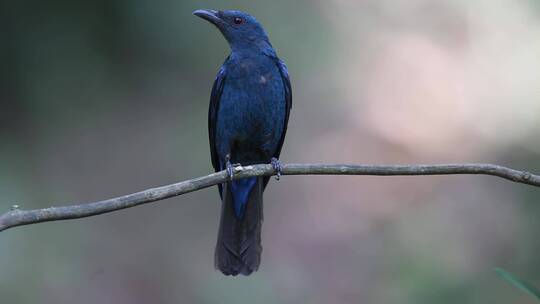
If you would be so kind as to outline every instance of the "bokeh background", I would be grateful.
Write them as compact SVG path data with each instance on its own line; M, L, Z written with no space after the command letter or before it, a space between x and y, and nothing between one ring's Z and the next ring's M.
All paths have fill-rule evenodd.
M540 2L533 0L447 0L189 1L183 0L3 1L0 5L1 42L0 51L0 210L7 211L13 203L27 209L99 200L207 174L211 171L207 134L207 103L214 75L230 49L215 28L190 14L197 8L235 8L253 13L265 26L278 53L287 62L293 81L294 104L282 158L285 162L339 162L383 164L463 162L491 162L540 173ZM216 188L208 189L157 203L92 218L20 227L0 233L0 298L2 303L488 303L532 303L528 296L499 279L492 270L500 266L540 286L540 192L533 188L483 176L419 177L289 177L272 183L266 192L261 271L250 277L226 278L212 268L220 205Z

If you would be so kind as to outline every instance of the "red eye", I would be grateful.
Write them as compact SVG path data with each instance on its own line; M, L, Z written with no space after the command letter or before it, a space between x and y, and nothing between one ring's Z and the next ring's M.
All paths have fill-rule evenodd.
M242 24L244 20L243 19L239 17L235 17L234 19L234 23L237 24Z

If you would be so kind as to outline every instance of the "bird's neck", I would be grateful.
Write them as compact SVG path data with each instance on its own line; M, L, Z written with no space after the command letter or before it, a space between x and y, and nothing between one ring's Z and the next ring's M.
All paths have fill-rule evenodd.
M263 54L269 56L276 56L276 53L268 39L262 39L254 41L238 41L230 44L231 50L231 54L234 56L242 57L246 56L250 56Z

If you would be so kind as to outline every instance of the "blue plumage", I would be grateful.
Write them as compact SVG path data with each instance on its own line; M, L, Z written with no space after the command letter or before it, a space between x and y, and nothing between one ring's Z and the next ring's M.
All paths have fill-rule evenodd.
M247 178L245 179L237 180L230 182L230 188L233 196L235 216L239 219L243 218L250 192L252 191L257 182L257 178Z
M231 48L231 53L222 66L215 80L211 95L209 114L209 134L212 162L216 171L224 170L231 164L239 163L245 165L270 162L272 158L278 158L284 141L292 100L290 82L286 66L277 56L264 30L254 17L239 11L197 10L194 14L214 24L228 41ZM269 177L237 180L218 186L223 201L220 228L216 250L216 267L226 275L249 274L258 269L262 250L260 238L262 219L262 193L268 182Z

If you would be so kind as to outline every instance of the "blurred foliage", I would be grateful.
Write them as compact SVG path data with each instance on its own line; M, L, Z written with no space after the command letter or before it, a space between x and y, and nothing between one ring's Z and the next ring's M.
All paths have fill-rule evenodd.
M519 289L529 294L534 297L538 300L540 301L540 290L535 287L532 285L518 278L506 271L502 269L496 267L495 271L499 276L505 280Z

